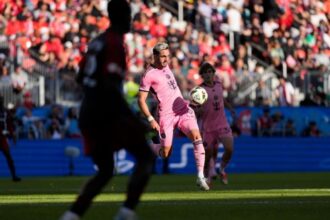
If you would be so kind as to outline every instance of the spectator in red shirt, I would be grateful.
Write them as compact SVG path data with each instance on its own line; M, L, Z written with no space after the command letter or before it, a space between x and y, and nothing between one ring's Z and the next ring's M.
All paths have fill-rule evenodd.
M134 31L135 31L143 35L148 35L150 32L150 24L149 19L146 14L142 13L141 13L138 19L133 22L133 27Z
M23 96L23 106L28 109L31 110L36 107L36 106L33 100L30 92L26 92Z
M9 35L7 36L18 34L16 33L20 33L21 27L20 22L18 21L16 16L12 16L10 20L8 22L5 29L5 35Z
M234 68L233 68L227 55L223 54L221 57L220 67L217 68L218 72L218 76L223 79L223 85L225 90L231 89L231 88L236 81L235 72Z
M159 16L157 16L155 22L151 27L150 29L150 33L153 37L157 38L162 37L166 37L167 35L167 29L165 25L161 23L161 17Z
M60 59L60 57L63 51L63 45L58 37L51 35L49 40L45 42L44 46L47 53L53 53L57 59Z

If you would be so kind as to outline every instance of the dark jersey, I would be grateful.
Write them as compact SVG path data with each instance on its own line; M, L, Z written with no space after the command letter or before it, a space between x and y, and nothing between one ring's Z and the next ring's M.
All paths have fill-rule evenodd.
M14 134L14 120L10 113L8 111L4 110L0 110L0 150L4 150L8 149L9 145L7 139L8 136L13 136Z
M6 110L2 111L0 109L0 135L4 135L5 136L9 135L12 136L14 131L14 120L10 113Z
M110 145L114 151L123 146L136 146L136 143L144 143L146 130L143 125L130 109L123 95L123 82L126 72L126 55L123 38L123 35L108 31L102 34L90 43L88 47L88 51L85 56L81 64L78 80L83 86L84 90L84 98L80 110L79 121L79 125L81 129L87 145L96 146L96 142L103 141L104 145ZM86 153L89 154L91 149L98 150L102 148L96 147L87 147ZM130 138L126 138L129 134Z
M80 125L89 127L91 123L94 125L103 125L104 122L122 115L130 114L129 108L122 94L123 79L125 78L126 70L126 60L123 36L114 32L108 31L95 38L89 45L88 50L81 63L78 80L82 85L84 89L84 99L82 103L80 118Z
M111 78L111 87L115 86L120 89L122 81L125 77L127 64L126 63L126 56L123 35L111 31L107 31L102 34L93 40L88 46L88 51L85 55L80 65L80 70L78 78L78 82L79 82L84 86L85 92L93 91L100 89L106 90L108 86L104 80Z

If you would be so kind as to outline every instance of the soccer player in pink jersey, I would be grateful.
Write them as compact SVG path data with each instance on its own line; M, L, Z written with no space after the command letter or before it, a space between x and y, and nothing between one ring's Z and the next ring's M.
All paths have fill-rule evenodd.
M205 174L208 178L209 182L215 174L215 166L218 152L218 148L220 141L223 145L225 150L220 165L220 176L221 180L224 184L228 184L227 173L226 175L225 169L231 159L233 152L233 139L232 132L227 120L224 107L229 109L234 118L235 112L231 105L226 100L223 96L223 89L222 84L215 76L215 69L210 63L203 63L200 68L199 73L204 81L200 86L206 90L208 94L208 100L203 105L196 108L195 109L200 120L200 125L206 153L205 170Z
M153 48L154 62L146 71L141 80L138 102L142 112L147 118L151 127L159 132L160 138L160 144L152 144L152 148L156 155L167 159L171 155L173 136L173 130L177 127L192 140L194 147L194 154L198 175L196 183L203 190L209 190L204 174L205 152L202 140L197 123L196 117L194 111L189 106L189 102L184 99L179 88L172 72L169 67L170 55L169 46L165 43L159 43ZM158 101L159 107L158 105L159 122L157 122L151 114L146 101L149 91L155 96Z

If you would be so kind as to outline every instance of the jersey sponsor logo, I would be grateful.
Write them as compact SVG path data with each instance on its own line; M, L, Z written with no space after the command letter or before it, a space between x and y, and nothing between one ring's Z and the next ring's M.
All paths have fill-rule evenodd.
M121 75L121 74L123 71L123 70L118 64L114 63L109 63L107 67L107 70L111 73L117 73Z
M168 83L169 87L174 90L177 88L177 84L176 84L175 80L169 80Z
M215 111L219 111L220 109L220 104L218 95L214 95L213 107Z
M103 45L102 41L95 40L88 45L88 52L86 56L86 61L83 68L83 72L84 76L83 81L83 85L91 88L96 87L97 83L96 79L93 79L93 75L94 75L97 69L97 55L101 50L103 46Z

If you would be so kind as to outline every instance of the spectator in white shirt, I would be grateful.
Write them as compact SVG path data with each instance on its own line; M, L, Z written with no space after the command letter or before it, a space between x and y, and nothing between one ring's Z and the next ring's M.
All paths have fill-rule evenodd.
M22 70L20 66L16 66L15 69L15 70L11 75L12 84L14 92L18 94L19 93L21 93L24 89L26 85L28 82L28 75Z
M279 78L280 83L277 89L276 93L278 100L279 107L280 106L293 106L295 101L294 98L294 92L295 94L294 88L291 83L287 81L282 77Z
M204 0L200 2L199 1L198 12L201 16L201 18L203 22L205 29L205 30L207 33L211 33L211 19L212 13L211 0Z

